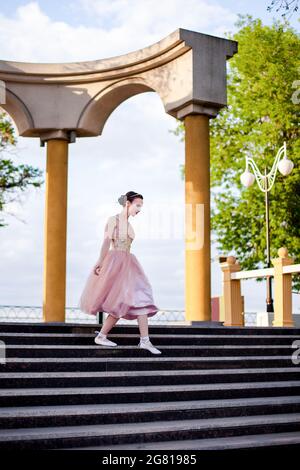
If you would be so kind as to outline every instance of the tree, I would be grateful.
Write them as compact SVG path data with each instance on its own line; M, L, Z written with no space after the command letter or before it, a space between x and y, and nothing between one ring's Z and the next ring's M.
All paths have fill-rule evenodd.
M20 194L26 190L29 186L39 187L45 182L38 179L43 174L42 170L33 167L29 165L22 164L16 165L11 158L8 157L9 152L13 150L16 145L17 141L12 123L8 115L4 111L0 115L0 213L8 213L7 209L7 205L12 202L16 201L20 202ZM4 223L4 219L0 217L0 228L9 225Z
M275 184L270 192L271 258L278 257L277 250L282 246L287 246L290 255L299 260L300 252L300 161L299 100L296 96L295 83L299 85L300 61L300 38L286 20L282 23L273 20L272 26L263 26L261 19L254 19L249 15L240 15L236 25L241 29L233 35L228 33L227 37L238 41L238 53L229 60L228 81L228 106L223 108L215 119L210 119L211 165L212 207L212 230L215 237L218 249L226 253L233 251L244 269L252 269L264 267L266 258L266 247L264 193L259 190L256 181L253 186L247 189L241 185L240 176L245 168L245 154L251 155L262 172L266 166L269 171L276 154L285 139L287 143L288 156L294 163L293 172L285 178L278 172ZM174 133L184 138L184 126L181 121ZM300 289L299 276L293 276L293 285L296 290ZM184 176L184 166L181 166L181 176Z

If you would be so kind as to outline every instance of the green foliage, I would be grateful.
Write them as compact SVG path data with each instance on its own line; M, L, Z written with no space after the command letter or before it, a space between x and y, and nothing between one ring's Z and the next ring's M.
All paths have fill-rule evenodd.
M272 26L264 26L260 19L254 19L249 15L240 15L237 24L239 31L226 37L238 41L238 51L228 63L228 106L223 108L215 119L210 120L212 210L212 228L219 250L225 253L233 252L237 257L243 269L253 269L266 266L265 195L260 191L256 182L248 189L244 188L239 179L245 168L245 154L254 158L261 172L266 168L270 170L278 150L286 140L288 157L294 164L293 172L285 178L278 171L275 183L269 194L270 204L271 258L278 257L277 250L282 246L287 246L290 255L295 257L295 262L300 262L300 144L299 114L300 101L295 89L295 84L299 85L300 73L300 37L290 26L286 20L282 23L274 21ZM180 122L174 134L184 138L184 125ZM299 276L293 276L294 290L300 290ZM181 167L181 177L184 178L184 167Z
M6 113L0 113L0 213L5 213L6 205L18 199L20 192L24 192L29 186L39 187L45 182L38 179L43 174L42 170L33 167L29 165L22 164L16 165L11 158L7 158L7 154L15 147L17 142L13 126L9 118ZM4 222L4 218L0 219L0 228L9 225Z

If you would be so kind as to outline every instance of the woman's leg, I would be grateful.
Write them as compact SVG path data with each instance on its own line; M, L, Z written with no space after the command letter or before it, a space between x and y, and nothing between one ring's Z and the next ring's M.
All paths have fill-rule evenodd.
M106 319L100 331L101 334L106 336L111 329L117 322L120 319L114 317L110 314L109 314Z
M142 337L148 337L148 315L146 314L142 315L137 316L139 328L141 338Z
M154 347L149 338L148 334L148 314L137 316L140 333L140 344L139 346L147 349L151 351L152 353L157 354L161 354L161 350L160 352L156 347Z

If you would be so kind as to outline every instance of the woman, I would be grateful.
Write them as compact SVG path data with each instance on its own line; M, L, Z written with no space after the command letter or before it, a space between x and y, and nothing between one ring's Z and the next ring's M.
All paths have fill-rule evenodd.
M88 277L86 284L79 301L79 307L84 313L95 314L100 311L109 313L98 335L95 339L96 344L113 347L118 345L107 338L107 334L120 318L132 320L137 318L140 334L139 348L148 350L154 354L161 354L161 351L154 347L148 336L148 317L155 315L159 310L154 303L151 285L135 255L130 252L131 243L135 237L133 227L128 221L129 215L136 216L140 211L143 205L143 195L129 190L117 200L123 207L122 212L108 218L105 228L103 242L99 258ZM110 251L111 241L113 246Z

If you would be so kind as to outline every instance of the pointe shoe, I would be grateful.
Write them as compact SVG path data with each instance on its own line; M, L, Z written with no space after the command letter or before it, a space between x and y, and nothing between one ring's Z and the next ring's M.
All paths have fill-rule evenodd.
M111 341L104 336L100 333L96 336L94 340L96 344L104 346L113 347L117 346L117 344L116 343Z
M161 354L161 351L154 347L150 340L146 341L140 341L140 342L138 346L142 349L146 349L150 351L151 353L156 354Z

